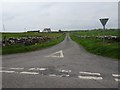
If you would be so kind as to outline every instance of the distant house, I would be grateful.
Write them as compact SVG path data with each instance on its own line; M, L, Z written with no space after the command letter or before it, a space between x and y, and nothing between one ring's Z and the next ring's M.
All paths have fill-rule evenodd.
M49 28L44 28L43 32L51 32L51 29Z

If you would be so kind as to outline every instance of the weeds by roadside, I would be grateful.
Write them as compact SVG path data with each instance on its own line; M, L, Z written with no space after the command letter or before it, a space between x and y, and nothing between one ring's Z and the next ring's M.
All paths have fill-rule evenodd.
M104 44L103 45L103 40L101 39L85 38L81 38L77 37L75 33L71 33L73 34L70 34L72 40L73 40L84 47L86 50L90 52L95 54L109 57L114 58L120 60L119 53L120 49L119 51L119 42L112 42L114 41L110 42L107 40L106 39Z
M20 53L32 51L38 50L52 46L57 44L63 41L65 37L65 33L63 36L62 34L59 38L53 39L53 40L42 43L37 43L33 45L28 46L20 45L19 44L13 45L2 47L2 55L11 54L16 53Z

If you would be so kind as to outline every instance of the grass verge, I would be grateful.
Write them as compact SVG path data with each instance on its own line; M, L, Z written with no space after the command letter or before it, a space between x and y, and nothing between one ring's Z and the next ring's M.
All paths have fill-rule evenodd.
M118 47L119 44L117 42L107 43L107 40L104 45L102 42L102 40L98 39L82 39L77 37L72 34L70 36L72 40L76 42L80 45L81 45L88 51L95 54L105 56L119 60L120 60L119 52L120 50Z
M52 46L57 44L63 41L65 37L65 35L63 35L57 39L51 40L53 41L45 42L41 44L38 43L38 44L28 46L20 45L13 45L2 47L2 55L11 54L17 53L21 53L33 51L38 50Z

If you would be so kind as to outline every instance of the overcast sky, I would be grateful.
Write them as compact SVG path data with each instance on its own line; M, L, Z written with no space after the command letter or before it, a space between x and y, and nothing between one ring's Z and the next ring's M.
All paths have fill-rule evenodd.
M25 27L27 30L31 30L38 29L43 30L44 28L49 27L53 30L60 30L58 29L65 30L73 30L91 29L95 29L102 28L102 26L99 20L101 18L108 17L109 19L109 20L106 26L108 28L117 28L118 26L118 3L116 2L4 2L3 5L2 17L4 26L5 26L5 31L8 32L20 32L25 31Z

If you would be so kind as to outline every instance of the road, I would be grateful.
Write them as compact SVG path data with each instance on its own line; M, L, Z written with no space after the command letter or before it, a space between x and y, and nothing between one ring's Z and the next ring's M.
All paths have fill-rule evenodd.
M67 33L65 40L59 44L49 48L27 53L17 54L8 55L4 55L2 58L2 71L0 71L2 74L2 84L3 88L118 88L118 83L120 80L119 78L120 76L118 73L118 61L115 60L110 58L95 55L87 52L83 47L78 45L78 44L71 40L68 34Z

